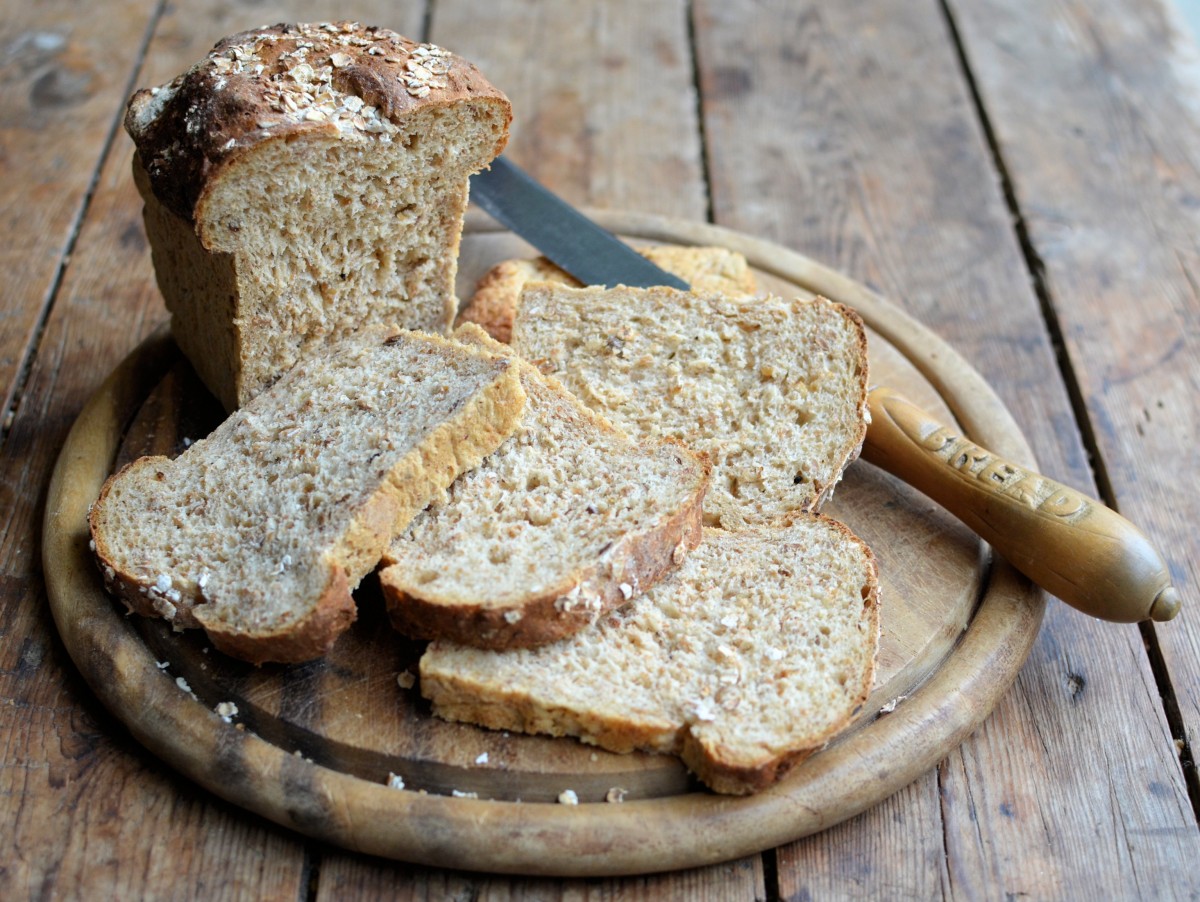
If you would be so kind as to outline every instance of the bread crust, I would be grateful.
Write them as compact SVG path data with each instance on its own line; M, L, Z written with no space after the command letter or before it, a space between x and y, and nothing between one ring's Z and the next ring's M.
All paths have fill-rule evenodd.
M288 141L309 133L337 133L340 127L328 118L295 116L278 89L289 85L287 73L302 64L314 69L331 66L333 89L359 98L393 124L418 110L451 106L466 99L501 107L511 123L511 104L470 62L434 47L447 69L426 80L431 89L410 88L413 73L408 63L420 64L422 45L387 29L350 23L311 25L282 23L225 37L201 61L163 87L138 90L128 102L124 125L134 142L155 196L172 212L190 222L202 221L204 200L209 188L225 168L263 142ZM507 128L493 155L499 155L507 139Z
M525 598L519 608L490 606L465 598L451 604L402 589L392 567L381 571L380 578L391 623L398 631L414 638L447 640L475 647L498 650L535 647L557 641L587 627L604 614L627 603L636 591L654 584L697 547L702 537L703 499L711 471L708 458L672 441L681 456L693 459L700 469L697 492L669 517L643 532L628 534L590 566L577 569L554 586ZM510 620L515 610L521 616Z

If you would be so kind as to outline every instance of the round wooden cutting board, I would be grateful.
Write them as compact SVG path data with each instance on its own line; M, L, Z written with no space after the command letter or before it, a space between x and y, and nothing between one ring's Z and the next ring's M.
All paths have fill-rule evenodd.
M610 754L570 740L511 735L433 719L412 679L421 648L390 631L371 578L357 592L359 619L326 659L303 665L254 667L222 656L200 635L174 633L165 623L129 617L106 595L88 549L86 510L115 466L142 453L176 453L217 425L222 414L168 338L161 334L142 345L119 367L82 412L62 452L49 490L43 547L48 597L65 644L94 691L147 747L210 791L293 829L359 851L433 865L496 872L553 875L631 874L703 865L770 848L836 823L874 805L935 765L986 717L1024 662L1040 623L1044 598L948 514L902 483L861 461L851 466L826 512L844 521L871 545L880 562L882 635L875 689L851 728L765 793L745 798L719 797L695 783L673 757ZM980 376L939 339L860 285L784 248L715 227L629 214L594 213L602 224L634 241L726 246L747 255L764 289L787 296L823 295L856 307L870 328L872 381L889 384L996 452L1032 466L1031 453L1012 420ZM495 261L533 253L524 243L488 222L470 220L463 243L458 294L468 297L476 279ZM567 788L578 794L578 806L556 802ZM625 790L624 803L604 801L612 788Z

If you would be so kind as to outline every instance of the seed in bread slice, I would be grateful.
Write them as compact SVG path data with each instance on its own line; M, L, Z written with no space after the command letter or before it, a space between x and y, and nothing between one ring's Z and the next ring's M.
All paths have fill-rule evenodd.
M345 336L368 322L445 333L455 314L454 283L470 175L487 166L506 144L512 107L471 63L437 46L415 42L387 29L350 23L274 25L229 36L193 67L166 85L137 92L130 101L124 125L135 143L134 177L145 204L145 224L159 286L172 316L173 335L211 391L232 411L264 388L313 347Z
M350 592L376 565L390 540L462 473L500 445L518 424L525 400L514 361L433 336L373 328L302 361L281 380L175 459L143 457L109 478L88 516L93 543L107 586L137 613L166 618L178 628L201 627L220 650L252 662L308 660L322 655L356 616Z
M794 511L816 510L832 491L845 466L857 456L866 433L868 364L864 326L855 312L823 299L737 298L656 288L575 289L548 283L528 283L517 312L511 343L514 351L560 381L582 401L634 436L676 438L709 455L714 474L706 500L705 523L730 528L766 522Z
M483 327L493 338L506 343L510 340L513 322L522 289L528 281L546 281L582 288L579 281L544 257L525 259L512 259L496 264L480 279L470 300L459 314L458 323L474 322ZM743 254L720 247L657 245L640 248L639 252L661 268L682 278L696 291L719 292L734 296L751 295L757 290L755 276Z
M528 402L519 428L498 450L452 484L446 500L422 512L388 550L380 578L393 624L404 634L421 638L439 638L485 648L531 647L566 637L648 588L683 559L700 540L702 501L708 480L708 460L674 441L636 443L531 366L522 362L520 371ZM472 323L457 330L455 338L497 350L505 349Z
M638 749L677 754L702 782L719 793L745 794L766 788L846 726L871 690L879 629L877 572L872 552L843 525L821 515L798 515L785 526L753 527L733 532L706 529L702 543L679 568L631 604L605 616L592 628L544 648L493 652L440 642L432 643L420 661L420 686L437 716L496 729L575 737L618 753Z

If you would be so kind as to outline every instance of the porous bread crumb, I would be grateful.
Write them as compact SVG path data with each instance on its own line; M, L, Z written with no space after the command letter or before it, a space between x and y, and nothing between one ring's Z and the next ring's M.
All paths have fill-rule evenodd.
M388 549L380 579L394 627L416 638L441 638L492 648L543 645L587 626L605 611L624 603L676 565L676 549L692 547L700 538L701 505L707 483L708 463L678 443L635 442L527 364L518 360L521 381L528 400L520 427L498 450L452 485L445 500L424 511ZM495 350L503 348L474 327L463 327L455 336Z
M405 690L412 689L416 683L416 679L414 674L408 671L402 671L397 676L397 683L400 688Z
M489 758L489 754L485 751L476 757L474 763L477 765L482 765L488 763Z
M451 796L455 798L472 799L476 799L479 797L477 792L471 791L462 791L455 789L451 791Z
M705 503L705 525L732 528L773 521L791 512L817 509L859 451L866 432L868 365L862 319L846 308L823 299L738 298L660 288L573 288L536 281L524 287L510 342L515 351L563 384L583 402L637 438L675 438L710 456L714 471ZM761 375L769 364L770 378Z
M605 801L611 803L623 803L628 793L628 790L620 787L612 787L607 792L605 796Z
M567 789L558 794L557 801L561 804L574 806L579 804L579 800L576 792L571 789Z
M418 43L386 29L346 22L282 25L235 34L216 45L204 59L157 92L140 91L131 99L125 125L135 144L135 180L145 203L145 221L159 286L171 314L174 337L210 389L230 411L250 400L310 349L344 337L368 322L446 332L457 308L454 284L470 175L487 165L506 144L511 111L508 101L470 63L434 45Z
M879 627L877 572L871 551L844 526L820 515L797 515L785 525L748 528L732 532L706 528L704 539L679 570L594 626L550 647L494 652L434 641L421 659L421 687L437 716L498 729L575 736L612 752L637 749L678 754L703 782L720 793L746 793L764 788L846 726L872 686ZM740 626L733 632L720 621L735 613Z
M376 565L389 541L458 474L494 450L517 424L525 398L516 370L506 359L439 338L373 327L292 369L284 379L175 459L143 457L108 480L88 519L100 564L118 573L110 588L140 614L165 616L181 628L203 627L219 649L253 662L309 660L322 654L355 617L351 589ZM373 411L363 410L354 400L376 400Z
M400 775L389 772L387 784L389 788L396 789L405 789L405 781Z

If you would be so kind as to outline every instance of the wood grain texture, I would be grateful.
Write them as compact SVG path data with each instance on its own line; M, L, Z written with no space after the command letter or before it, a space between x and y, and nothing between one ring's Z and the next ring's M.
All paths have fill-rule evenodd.
M1065 387L1057 377L1053 351L978 119L942 13L935 3L899 6L713 2L696 3L699 64L716 220L799 249L874 286L935 327L996 383L1033 444L1043 471L1095 494ZM1070 886L1073 893L1105 892L1112 875L1097 860L1127 874L1130 856L1145 855L1142 838L1121 833L1125 818L1168 833L1139 873L1158 867L1162 882L1187 858L1194 837L1152 675L1136 629L1101 625L1054 604L1032 660L993 719L928 779L937 782L942 829L894 836L894 844L879 844L865 817L863 831L839 830L839 841L859 843L864 868L880 873L896 863L947 855L950 870L942 890L951 895L1009 891L1052 896L1055 887ZM1092 851L1068 843L1054 856L1054 878L1045 882L1023 864L1043 854L1044 836L1075 836L1084 824L1113 826L1094 830ZM1019 30L994 43L996 79L1035 91L1042 82L1003 56L1035 39ZM1111 769L1105 782L1078 762L1093 759L1100 747ZM798 860L811 861L832 837L803 839ZM983 817L970 801L983 796L999 796ZM1087 686L1087 713L1065 686ZM780 885L801 886L804 878L781 869ZM1036 6L1030 3L1025 27L1040 29ZM1114 736L1107 722L1139 725ZM910 891L923 892L931 885L913 875ZM1165 803L1145 790L1152 782L1170 799ZM1008 797L1039 800L1018 809ZM1069 675L1088 673L1082 684Z
M50 0L7 9L0 27L0 196L0 267L7 277L0 308L0 411L8 412L41 321L53 299L65 253L73 243L89 190L143 47L143 38L159 4L153 0L120 0L110 5L105 15L84 23L75 18L79 5L68 0Z
M631 0L563 4L516 0L480 4L464 0L438 0L432 20L432 40L471 58L512 100L514 117L508 156L573 204L644 211L695 219L705 219L706 197L687 22L687 3L682 0L648 3Z
M555 879L472 875L390 863L365 863L335 851L323 860L316 902L339 902L346 899L391 899L397 902L437 902L448 899L467 899L485 902L532 899L548 902L555 899L573 902L608 900L627 902L722 902L726 900L759 900L767 898L760 855L723 864L673 873L625 878Z
M1194 525L1200 518L1200 498L1190 474L1199 462L1200 411L1194 397L1200 381L1200 115L1200 50L1166 3L1017 3L951 4L984 98L1079 388L1109 490L1123 514L1140 523L1166 550L1185 603L1182 616L1149 632L1149 637L1161 650L1173 703L1179 708L1178 739L1183 742L1194 811L1200 812L1200 780L1194 767L1200 739L1200 621L1194 609L1200 594L1200 542ZM1176 780L1137 768L1148 808L1139 815L1138 829L1155 829L1164 817L1152 804L1187 808ZM1143 892L1154 885L1149 862L1137 861L1127 884ZM1190 833L1178 840L1195 856L1195 837ZM1027 74L1023 80L1005 76L1015 67Z
M35 534L52 459L84 402L116 362L165 316L154 284L141 225L141 204L129 176L130 143L121 132L97 176L95 190L34 359L19 409L0 451L0 518L0 720L0 815L9 828L0 874L0 896L7 898L233 898L296 899L305 893L305 851L295 838L201 793L145 753L97 703L67 658L48 618ZM5 52L27 53L46 42L58 48L48 57L5 57L4 195L6 252L24 247L30 258L5 261L21 293L4 295L15 317L44 309L29 293L49 292L71 222L70 203L79 204L104 147L104 135L120 116L148 15L133 16L134 4L113 4L83 29L71 4L30 4L20 14L50 17L5 41ZM332 4L230 6L216 2L167 11L138 82L163 81L193 62L225 33L300 14L310 18L333 15ZM39 83L43 90L77 90L58 107L48 106L33 117L13 110ZM50 70L64 50L43 34L67 36L66 49L79 52L64 70ZM29 340L28 327L9 329L7 319L2 338ZM378 4L374 10L396 24L396 4Z

